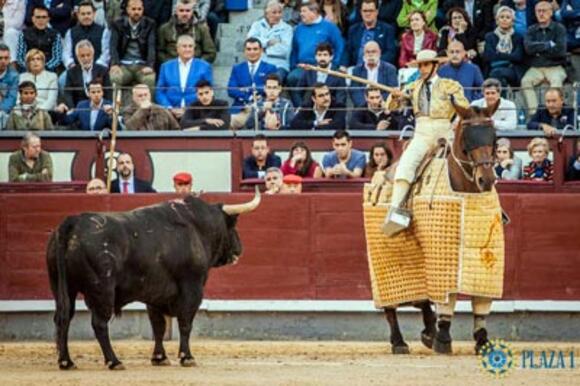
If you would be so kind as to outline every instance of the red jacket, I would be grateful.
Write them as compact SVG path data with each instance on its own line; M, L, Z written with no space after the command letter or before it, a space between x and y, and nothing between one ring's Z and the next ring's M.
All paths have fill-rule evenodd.
M399 67L401 68L405 67L407 63L415 59L414 48L414 36L413 32L409 30L402 35L401 40L401 45L399 59ZM438 35L430 30L425 30L425 36L423 42L422 49L429 49L436 50Z

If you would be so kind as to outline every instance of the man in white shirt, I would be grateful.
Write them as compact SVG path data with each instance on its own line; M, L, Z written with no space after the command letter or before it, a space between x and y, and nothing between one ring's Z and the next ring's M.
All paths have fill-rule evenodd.
M483 98L475 100L470 105L483 108L489 108L492 112L492 118L496 129L501 131L510 130L516 130L517 126L517 111L515 103L501 97L501 82L494 78L489 78L483 82L482 87Z

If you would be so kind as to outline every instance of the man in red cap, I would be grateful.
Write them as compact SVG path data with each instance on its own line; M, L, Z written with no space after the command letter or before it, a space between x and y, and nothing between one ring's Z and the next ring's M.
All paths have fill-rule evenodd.
M294 174L290 174L283 177L283 185L281 189L280 193L285 194L300 194L302 191L302 177Z
M192 187L193 179L191 174L187 172L179 172L173 176L174 188L176 193L185 195L192 193Z

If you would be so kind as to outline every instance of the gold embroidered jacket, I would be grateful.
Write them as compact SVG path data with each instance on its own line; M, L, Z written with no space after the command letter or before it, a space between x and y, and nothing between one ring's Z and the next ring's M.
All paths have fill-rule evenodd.
M455 113L455 109L451 103L450 97L453 96L456 105L466 108L469 108L469 102L464 95L463 88L457 81L443 78L437 78L431 88L431 99L429 107L429 117L435 119L451 119ZM413 110L416 116L421 116L419 104L420 95L424 80L419 79L404 86L403 93L411 98ZM389 110L393 110L398 108L401 101L396 99L389 95L386 103Z

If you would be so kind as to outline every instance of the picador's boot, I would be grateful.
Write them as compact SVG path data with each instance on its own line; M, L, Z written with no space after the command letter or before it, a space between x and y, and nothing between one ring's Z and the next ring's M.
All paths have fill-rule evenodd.
M487 330L484 328L480 328L474 332L473 336L476 343L475 346L475 354L478 355L480 354L482 348L489 342L488 337Z
M408 210L401 207L409 191L410 187L409 183L404 180L397 180L395 183L392 196L391 205L383 223L382 230L386 236L391 237L408 228L411 222L411 212Z

